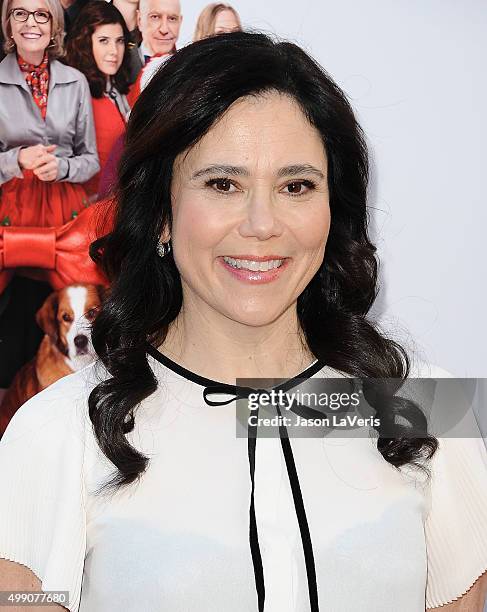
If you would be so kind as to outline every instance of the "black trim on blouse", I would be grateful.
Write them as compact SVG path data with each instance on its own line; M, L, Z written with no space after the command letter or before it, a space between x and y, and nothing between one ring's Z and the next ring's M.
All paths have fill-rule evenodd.
M307 576L310 612L319 612L318 592L314 557L310 532L291 444L285 425L279 424L279 431L282 450L284 456L302 543ZM203 398L208 405L215 406L220 406L228 404L239 398L245 398L256 390L250 388L218 382L201 376L176 363L147 343L147 352L155 359L184 378L203 387ZM262 559L258 539L258 534L254 500L255 482L255 457L257 438L257 425L250 425L249 419L248 432L248 455L251 486L251 493L249 511L249 540L254 571L258 605L258 612L264 612L265 589ZM282 390L287 391L298 384L298 380L310 378L327 365L318 360L300 374L273 388L276 391ZM207 399L210 394L228 394L233 396L230 400L216 401ZM277 407L278 416L282 415ZM255 413L258 416L258 407ZM298 408L295 412L300 413Z

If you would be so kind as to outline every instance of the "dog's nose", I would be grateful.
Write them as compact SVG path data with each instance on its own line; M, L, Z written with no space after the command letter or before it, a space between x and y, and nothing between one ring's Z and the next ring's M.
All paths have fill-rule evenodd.
M80 334L81 335L77 335L74 339L74 343L77 349L82 349L86 348L88 344L88 340L87 336Z

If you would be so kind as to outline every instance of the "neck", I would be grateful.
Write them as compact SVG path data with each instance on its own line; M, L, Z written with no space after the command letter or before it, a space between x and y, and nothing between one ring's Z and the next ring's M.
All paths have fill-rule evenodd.
M273 322L267 325L257 327L239 323L208 309L196 309L186 302L176 320L170 326L165 340L160 348L161 352L177 363L198 374L217 381L235 384L236 378L292 378L308 367L315 359L305 344L298 320L295 305Z
M120 2L117 0L113 0L113 5L119 10L123 17L127 26L128 30L131 31L135 29L137 21L136 18L137 4L130 3L124 2Z
M154 53L150 45L144 40L142 40L141 48L144 55L148 55L152 56L155 54Z
M18 49L17 52L24 61L35 66L39 66L41 64L44 57L45 50L40 51L36 52L28 52L30 51L23 52Z

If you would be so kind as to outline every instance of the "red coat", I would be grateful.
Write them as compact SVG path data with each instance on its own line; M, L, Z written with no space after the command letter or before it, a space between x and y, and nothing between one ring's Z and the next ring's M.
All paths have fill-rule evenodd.
M112 148L116 140L125 132L126 126L125 120L112 100L104 96L101 98L92 98L92 103L96 135L96 142L100 165L100 172L98 173L84 185L88 195L98 193L100 174L103 170Z

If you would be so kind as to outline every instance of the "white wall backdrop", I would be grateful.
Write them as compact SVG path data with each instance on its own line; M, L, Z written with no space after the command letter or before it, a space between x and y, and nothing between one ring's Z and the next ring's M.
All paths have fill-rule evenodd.
M347 0L336 2L321 0L237 0L232 4L239 11L245 26L272 32L301 45L316 57L348 95L368 137L373 158L373 173L369 204L374 207L373 225L382 264L382 289L375 311L385 328L421 353L424 358L460 376L487 377L487 260L486 253L487 231L487 3L483 0ZM190 41L197 16L207 2L196 0L183 0L182 44Z

